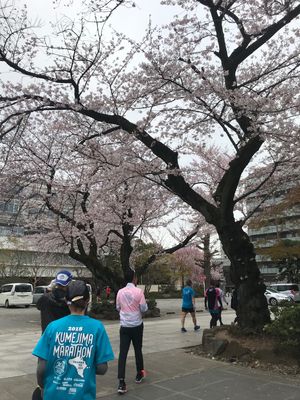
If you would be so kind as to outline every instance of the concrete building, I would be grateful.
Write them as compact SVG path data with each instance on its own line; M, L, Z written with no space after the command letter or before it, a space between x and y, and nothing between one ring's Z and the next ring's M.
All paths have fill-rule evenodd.
M0 202L0 284L17 280L20 281L29 281L34 284L48 284L60 269L65 268L71 271L75 277L91 278L91 273L86 267L69 257L67 253L57 252L50 252L41 250L38 244L30 238L31 230L25 226L23 215L29 210L22 210L22 200L17 198L9 199L2 199Z
M285 240L296 241L300 241L300 182L299 169L296 168L293 173L289 175L289 179L284 178L277 180L276 188L269 192L267 188L254 193L248 197L246 206L248 213L255 209L255 213L249 221L248 228L248 234L255 247L257 254L257 261L261 272L266 283L272 282L278 280L279 267L278 262L267 255L271 247Z

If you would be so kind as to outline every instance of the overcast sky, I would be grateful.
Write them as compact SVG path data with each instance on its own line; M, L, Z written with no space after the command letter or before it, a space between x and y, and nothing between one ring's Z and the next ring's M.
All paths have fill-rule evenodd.
M154 25L161 25L170 21L174 14L183 12L181 9L173 7L160 5L160 0L135 0L135 7L128 8L122 7L115 13L112 21L115 27L129 35L133 38L139 38L146 28L150 17ZM67 7L63 5L68 4L68 0L52 1L54 0L16 0L16 4L19 5L26 4L30 16L34 19L39 18L43 24L47 25L49 21L54 22L62 17L63 14L68 15L70 17L75 16L82 8L82 0L73 0L71 5Z

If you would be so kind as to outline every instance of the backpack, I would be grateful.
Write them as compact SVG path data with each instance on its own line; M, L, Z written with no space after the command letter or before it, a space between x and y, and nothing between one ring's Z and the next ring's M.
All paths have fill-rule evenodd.
M208 304L208 308L213 310L214 309L215 309L216 302L217 292L215 288L209 288L208 290L207 288L206 295Z

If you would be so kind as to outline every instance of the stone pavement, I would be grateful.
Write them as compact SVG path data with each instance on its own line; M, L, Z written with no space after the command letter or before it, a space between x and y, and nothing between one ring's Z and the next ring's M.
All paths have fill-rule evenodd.
M36 370L36 358L31 355L33 347L37 342L40 336L40 328L35 331L13 334L0 334L0 385L1 383L1 378L7 378L20 376L28 374L34 374ZM144 322L145 326L143 348L144 354L150 354L156 352L196 345L202 342L202 330L199 332L194 332L192 328L192 323L190 317L187 321L186 327L189 331L185 334L181 334L179 317L170 319L159 319L147 320ZM110 339L115 355L118 356L119 338L119 322L111 323L104 322L106 330ZM206 314L197 319L202 326L206 326L204 321ZM227 319L232 320L232 317L229 313ZM129 355L133 354L132 348Z
M124 400L159 400L164 399L175 400L183 399L222 400L300 400L300 384L299 379L290 379L286 377L249 369L199 357L186 351L182 348L199 344L202 338L202 330L194 333L190 317L187 321L188 333L184 334L179 331L180 326L178 315L174 318L146 320L144 345L145 365L147 377L141 385L134 384L135 370L135 364L132 352L129 354L126 379L128 387L128 393L124 396ZM40 334L39 330L15 334L0 334L0 400L23 400L31 399L31 394L36 384L35 370L36 366L36 359L30 353ZM120 396L116 393L117 360L109 363L109 370L105 376L97 377L97 399L115 399ZM116 356L118 355L118 323L104 323L112 343ZM197 318L203 328L207 328L209 317L206 313L198 313ZM228 324L234 319L234 313L227 311L223 313L223 321Z
M145 363L147 374L145 381L139 385L134 383L134 357L129 357L127 367L127 380L128 391L124 396L124 400L186 400L190 399L209 400L300 400L300 384L299 379L293 379L257 370L253 370L216 361L207 359L191 354L183 349L174 349L145 355ZM35 384L35 374L0 380L0 400L21 400L30 399L32 390ZM116 380L117 362L115 361L109 364L109 369L106 375L102 377L97 377L97 399L106 400L113 400L121 397L116 393Z
M300 381L274 375L257 370L253 370L208 359L193 355L183 349L175 350L152 354L145 357L145 363L148 376L142 384L138 385L134 383L132 373L127 378L128 391L124 400L159 400L163 399L174 400L194 399L205 400L300 400ZM97 397L102 400L115 399L121 397L114 391L104 396L102 390ZM99 389L101 384L99 379Z

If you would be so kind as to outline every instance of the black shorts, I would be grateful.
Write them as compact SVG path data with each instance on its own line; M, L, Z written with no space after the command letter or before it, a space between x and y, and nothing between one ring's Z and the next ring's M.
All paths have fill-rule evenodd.
M193 307L191 308L182 308L182 312L187 313L194 313L195 311Z

